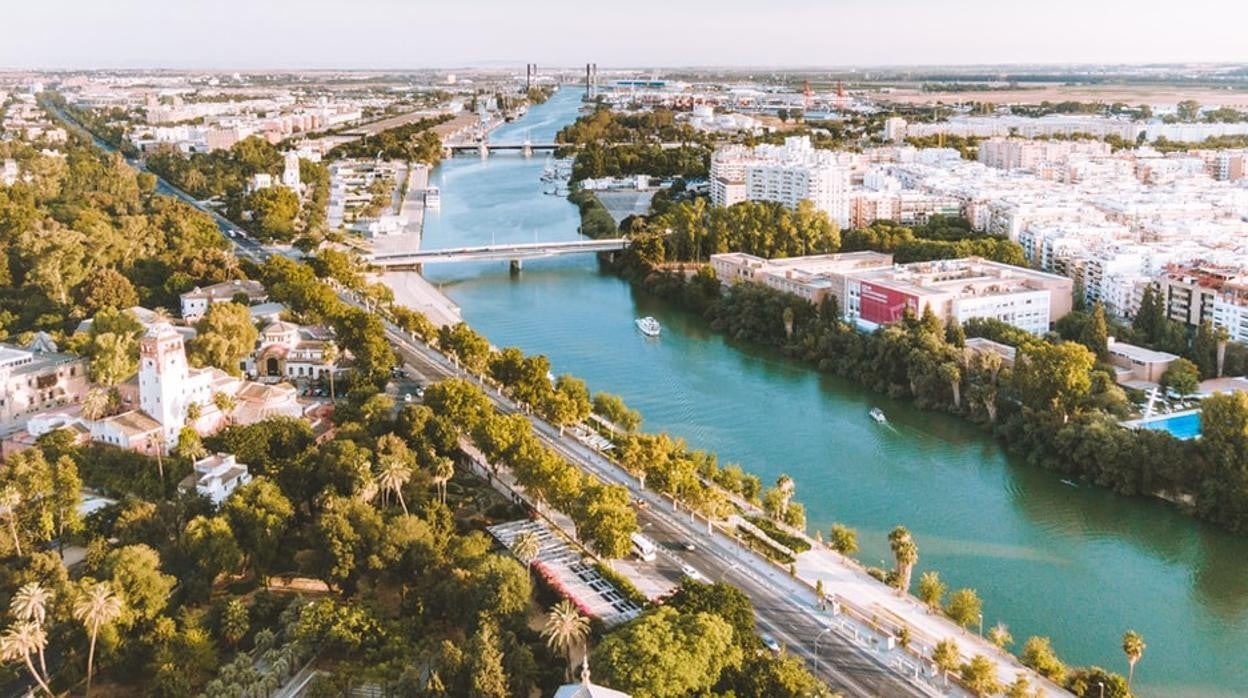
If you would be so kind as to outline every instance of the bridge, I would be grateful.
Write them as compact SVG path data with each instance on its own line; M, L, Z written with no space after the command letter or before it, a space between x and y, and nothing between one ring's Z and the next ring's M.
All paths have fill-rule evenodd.
M492 152L518 152L529 158L535 151L553 151L558 149L562 144L551 142L531 143L533 142L497 144L484 141L475 143L447 144L442 148L447 155L466 154L477 154L484 158Z
M614 252L626 249L632 242L627 237L595 240L581 240L558 242L507 244L454 248L373 255L367 259L370 264L388 271L411 270L420 270L424 264L498 260L509 261L513 270L520 270L523 260L543 258L574 254Z

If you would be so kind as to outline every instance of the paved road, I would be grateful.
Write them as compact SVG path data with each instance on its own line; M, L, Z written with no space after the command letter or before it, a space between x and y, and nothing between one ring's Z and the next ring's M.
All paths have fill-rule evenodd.
M884 665L878 653L859 646L836 631L827 631L832 617L817 610L813 593L720 533L707 534L705 522L692 521L688 513L674 510L672 504L655 493L639 489L633 478L584 445L542 421L530 416L536 434L544 443L572 463L608 482L622 484L648 505L637 510L638 521L647 535L665 549L665 554L690 565L712 580L727 580L745 592L754 603L759 629L772 635L792 653L800 657L833 688L853 696L920 696L931 695ZM460 375L457 369L440 354L404 336L397 328L389 327L391 341L407 363L429 382ZM509 400L490 393L498 410L508 413L520 412ZM684 550L685 542L693 542L694 551Z
M931 688L914 684L886 666L880 655L849 640L830 627L831 617L817 610L813 593L719 533L708 534L704 523L693 521L687 513L673 511L671 503L652 492L640 490L632 478L597 453L544 422L529 415L536 435L548 446L579 467L606 482L622 484L649 505L638 510L638 522L655 541L669 550L681 549L677 556L713 580L727 580L744 591L754 604L758 626L781 642L790 652L802 658L832 688L853 696L907 697L937 695ZM402 358L429 381L460 375L458 369L439 353L409 337L391 323L386 323L388 337ZM158 176L158 191L178 197L212 216L224 236L240 228ZM239 256L259 262L284 250L268 247L238 234L229 238ZM497 408L508 414L521 411L507 399L491 394ZM686 540L694 542L694 551L682 550ZM96 144L108 150L115 150L98 139ZM137 168L145 169L140 161L130 163Z

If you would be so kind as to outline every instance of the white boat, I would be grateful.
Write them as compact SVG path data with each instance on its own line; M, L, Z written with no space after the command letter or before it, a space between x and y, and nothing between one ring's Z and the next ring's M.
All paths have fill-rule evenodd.
M635 323L638 329L645 335L649 337L656 337L660 335L661 331L660 323L654 318L650 316L636 319Z
M440 209L440 192L438 188L431 186L426 189L425 194L425 208L434 210Z
M881 409L877 407L873 407L869 412L869 416L878 423L882 424L887 422L887 419L884 413Z

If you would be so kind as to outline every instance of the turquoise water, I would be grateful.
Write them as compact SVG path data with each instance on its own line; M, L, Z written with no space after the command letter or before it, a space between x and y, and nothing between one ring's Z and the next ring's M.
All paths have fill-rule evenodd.
M1177 438L1183 440L1193 439L1200 435L1201 427L1200 412L1189 413L1139 421L1138 426L1142 428L1154 430L1167 431Z
M614 276L601 273L592 256L527 261L523 272L512 277L505 262L428 267L428 276L462 306L465 319L499 346L514 345L550 356L555 371L582 375L593 389L618 393L645 416L644 429L668 431L772 481L783 472L795 477L798 497L808 508L811 531L838 521L859 528L865 563L878 564L889 556L886 532L900 522L911 528L920 548L919 570L937 569L951 587L974 586L985 600L985 623L1006 622L1019 644L1030 634L1048 635L1066 660L1127 672L1119 640L1129 626L1144 634L1149 649L1136 671L1136 687L1145 696L1231 696L1248 694L1248 668L1240 652L1248 645L1248 542L1182 516L1158 501L1122 497L1095 487L1068 488L1054 475L1007 456L993 440L965 422L886 399L772 354L726 340L699 318L639 292ZM433 177L443 194L442 208L425 224L429 248L490 242L574 239L578 218L575 208L560 198L541 194L543 159L499 154L484 162L467 156L443 163ZM544 139L575 116L576 95L568 91L493 135L494 140ZM651 314L663 324L663 337L648 341L635 330L633 319ZM888 425L876 425L866 414L877 404L889 415Z

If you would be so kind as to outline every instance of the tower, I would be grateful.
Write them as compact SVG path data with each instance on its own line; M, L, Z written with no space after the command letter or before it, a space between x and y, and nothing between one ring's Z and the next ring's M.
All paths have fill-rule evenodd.
M189 372L182 337L171 325L162 322L152 325L140 339L139 393L140 409L162 425L167 447L172 447L176 442L178 434L185 423Z

